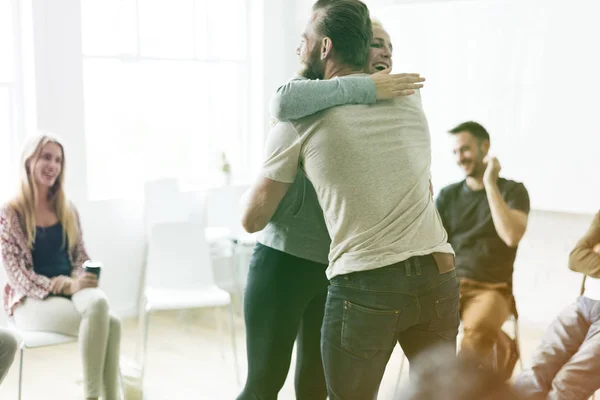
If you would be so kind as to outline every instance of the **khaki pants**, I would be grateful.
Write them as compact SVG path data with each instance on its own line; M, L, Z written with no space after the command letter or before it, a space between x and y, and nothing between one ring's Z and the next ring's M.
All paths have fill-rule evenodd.
M99 288L88 288L75 293L70 300L63 297L51 296L42 301L31 298L26 298L23 303L15 308L14 315L15 324L18 328L25 331L43 331L54 332L78 337L83 366L85 397L90 398L96 398L102 396L104 400L116 400L120 397L119 374L119 363L121 328L120 320L115 316L110 314L107 300L104 293Z
M13 362L16 353L18 349L18 343L16 339L12 333L4 328L0 328L0 384L1 384Z
M462 278L460 292L460 312L464 333L461 345L461 353L474 355L491 360L490 356L503 324L514 310L512 294L508 284L502 283L484 283Z

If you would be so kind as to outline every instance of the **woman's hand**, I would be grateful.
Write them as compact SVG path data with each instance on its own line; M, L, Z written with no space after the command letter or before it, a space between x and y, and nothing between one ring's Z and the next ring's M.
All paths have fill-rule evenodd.
M52 294L62 294L65 289L65 287L69 285L70 284L69 282L73 280L67 276L60 275L62 276L58 276L51 279L51 287L50 289Z
M95 274L90 273L86 272L73 279L74 278L68 278L69 280L68 284L65 285L62 293L68 295L72 295L81 290L87 288L94 288L98 286L98 280Z
M411 73L391 74L391 69L388 69L372 74L371 78L375 84L376 88L376 100L383 100L390 99L401 96L408 96L414 94L417 89L422 89L425 79L418 74Z

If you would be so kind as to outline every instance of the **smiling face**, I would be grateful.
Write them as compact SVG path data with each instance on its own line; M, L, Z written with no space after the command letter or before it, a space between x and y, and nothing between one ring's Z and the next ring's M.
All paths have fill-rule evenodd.
M456 161L459 166L464 172L467 177L475 177L482 176L485 171L485 166L484 159L488 152L489 148L489 141L485 140L479 140L473 136L474 135L467 131L462 131L453 135L454 139L453 152L456 158Z
M385 30L384 28L377 24L373 24L373 37L369 54L367 66L369 73L374 73L389 68L393 68L393 63L392 58L393 48L389 34Z
M42 187L49 189L53 187L60 178L63 167L63 149L57 142L48 142L42 146L37 159L31 163L32 173L35 184L40 188Z

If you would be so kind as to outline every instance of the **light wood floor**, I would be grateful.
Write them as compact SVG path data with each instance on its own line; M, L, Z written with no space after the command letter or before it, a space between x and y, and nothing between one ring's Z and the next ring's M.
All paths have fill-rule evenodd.
M184 313L153 313L149 339L146 390L148 400L176 400L181 399L234 400L241 389L236 382L227 314L223 312L223 337L220 341L214 311L196 311ZM77 344L73 343L54 347L26 350L25 356L23 400L83 400L83 394L79 381L80 368ZM402 358L402 352L397 348L390 361L383 380L379 398L384 400L393 398L399 365ZM526 363L545 327L527 326L521 323L522 352ZM138 333L136 319L124 320L124 334L122 344L122 355L134 357ZM17 399L18 363L17 359L0 389L0 400ZM238 351L242 380L246 373L245 342L242 320L238 318L236 323ZM278 399L285 400L294 400L293 373L290 373ZM404 373L403 383L407 378L407 367Z

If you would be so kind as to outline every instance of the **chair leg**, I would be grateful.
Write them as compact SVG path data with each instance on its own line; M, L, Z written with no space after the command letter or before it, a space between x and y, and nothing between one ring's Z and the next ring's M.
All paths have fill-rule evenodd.
M143 383L145 373L147 350L148 339L150 319L152 308L149 302L146 299L146 305L145 303L143 318L144 316L144 329L142 339L142 350L140 362L141 374L141 379Z
M525 371L524 370L523 360L521 355L520 340L519 331L518 320L514 319L514 323L515 342L519 356L519 366L521 371Z
M243 308L243 304L241 299L243 299L243 290L242 283L240 278L239 263L239 252L238 247L239 245L236 239L232 244L231 272L234 280L235 296L240 298L239 305L241 311ZM238 303L236 300L236 304Z
M222 308L218 307L214 307L215 322L216 322L219 339L219 342L222 360L223 359L224 361L225 357L224 346L223 335Z
M493 356L492 363L492 367L493 371L497 373L498 371L498 346L496 342L493 347L493 351L492 358Z
M230 302L229 307L231 335L233 355L234 359L236 378L238 385L241 385L241 381L240 377L237 347L236 333L234 317L233 302Z
M138 322L137 331L138 339L136 343L136 353L135 358L138 363L141 363L143 358L143 343L145 318L146 308L148 304L147 298L144 293L141 301L142 301L141 307L138 310Z
M23 374L24 354L24 347L25 346L21 345L20 350L20 357L19 372L18 393L18 400L22 400L22 388Z

